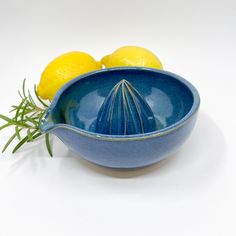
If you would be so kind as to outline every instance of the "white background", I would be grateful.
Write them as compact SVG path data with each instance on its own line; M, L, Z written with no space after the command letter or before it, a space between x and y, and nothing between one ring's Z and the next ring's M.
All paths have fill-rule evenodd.
M12 155L10 151L0 155L0 236L60 236L64 235L99 236L137 235L186 236L235 236L236 198L236 154L235 150L236 120L236 75L235 71L236 37L236 4L234 0L198 0L163 1L155 0L138 1L86 0L42 0L38 1L28 0L0 0L0 113L7 114L11 105L18 102L17 91L21 86L23 78L27 77L28 85L31 89L34 83L38 83L42 71L48 62L62 53L74 50L86 51L91 54L98 60L103 56L124 45L139 45L150 49L160 57L166 70L174 72L186 78L196 86L201 96L201 107L198 122L192 135L177 154L154 166L139 170L128 171L112 170L95 166L72 154L61 142L54 138L54 159L48 157L43 140L36 144L25 147L17 155ZM0 146L4 145L12 130L0 131Z

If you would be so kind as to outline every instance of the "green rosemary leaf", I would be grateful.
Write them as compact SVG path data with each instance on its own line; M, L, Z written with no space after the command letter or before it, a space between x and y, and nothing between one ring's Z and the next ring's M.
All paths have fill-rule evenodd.
M39 116L39 120L41 123L41 120L45 114L46 112L46 110L44 110Z
M25 115L25 119L35 125L36 128L38 124L39 123L35 120L34 119L34 118L26 116Z
M20 131L22 130L20 129L19 128L16 124L15 128L15 132L17 136L18 140L21 140Z
M39 111L34 111L36 112L31 111L32 115L31 113L29 117L33 118L37 118L37 116L36 116L38 112L39 114Z
M14 111L17 110L18 107L13 105L12 107L13 109L8 112L10 113Z
M28 137L28 135L24 137L15 147L12 152L13 153L15 153L26 141L27 143Z
M11 113L17 110L16 109L16 108L13 109L8 112Z
M20 91L18 89L18 93L21 99L24 99Z
M30 91L28 89L28 97L30 101L32 104L33 106L34 104L34 108L36 106L35 102L32 97Z
M1 130L12 125L11 123L6 123L6 124L0 127L0 131Z
M18 117L22 117L22 113L24 113L23 115L23 119L24 121L24 116L30 113L32 113L32 110L27 109L27 107L24 111L23 109L24 109L24 106L22 110L23 111L19 112Z
M17 116L21 115L21 123L25 122L24 121L24 116L26 112L28 104L28 102L26 102L24 106L22 104L22 112L17 114L19 115Z
M31 143L33 141L32 136L31 130L29 128L27 131L28 139Z
M39 120L38 125L39 130L40 128L40 124L43 117L46 111L46 110L40 114L38 118L38 122Z
M17 122L13 120L12 123L13 121L12 125L16 125L22 128L26 129L31 128L35 129L36 128L31 126L25 122L22 123L18 122Z
M17 135L15 132L9 139L2 150L2 154L4 152L13 140L14 140Z
M45 140L47 149L50 156L53 157L52 151L49 138L49 134L47 133L45 136Z
M13 153L14 153L24 144L29 140L28 133L15 147L12 152ZM32 132L31 135L32 136L36 134L38 130L36 130Z
M34 140L38 138L44 134L40 132L38 133L33 136L32 137L33 141Z
M42 101L42 100L38 95L36 88L36 84L34 87L34 89L35 95L39 102L46 108L48 107L48 105Z
M27 98L25 90L25 86L26 80L25 78L23 81L23 86L22 91L25 99L26 98Z
M0 118L4 120L9 123L13 122L12 121L11 119L6 116L5 116L1 114L0 113Z
M33 117L29 117L31 116L28 117L35 121L37 121L38 124L38 122L39 116L37 115Z
M26 100L26 98L22 99L22 100L19 106L18 105L18 109L16 111L15 118L14 118L17 122L20 111L22 108Z

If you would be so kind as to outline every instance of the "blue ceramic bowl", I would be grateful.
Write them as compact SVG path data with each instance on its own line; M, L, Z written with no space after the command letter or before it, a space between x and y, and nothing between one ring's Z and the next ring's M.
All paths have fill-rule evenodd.
M199 94L195 88L187 81L179 76L169 72L147 68L137 67L121 67L119 68L104 69L80 76L71 81L59 90L41 122L41 128L42 132L49 132L55 134L67 145L70 150L89 161L103 166L115 168L134 168L147 166L155 163L165 158L177 150L184 142L192 131L195 123L200 102ZM125 91L127 96L125 101L129 102L128 106L122 106L122 95ZM119 99L114 100L114 91L118 94L118 87L125 87L120 92ZM127 126L123 124L127 122Z

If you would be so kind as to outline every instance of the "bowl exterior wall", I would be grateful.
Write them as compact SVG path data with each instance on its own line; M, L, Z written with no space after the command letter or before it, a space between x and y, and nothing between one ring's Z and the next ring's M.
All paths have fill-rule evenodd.
M197 113L195 113L180 127L178 127L166 134L159 136L158 135L151 137L145 134L145 138L140 140L133 140L117 141L103 140L81 134L71 129L59 127L53 130L53 133L61 139L63 143L68 146L71 151L91 162L103 166L113 168L137 168L151 165L174 153L184 142L190 134L196 121Z

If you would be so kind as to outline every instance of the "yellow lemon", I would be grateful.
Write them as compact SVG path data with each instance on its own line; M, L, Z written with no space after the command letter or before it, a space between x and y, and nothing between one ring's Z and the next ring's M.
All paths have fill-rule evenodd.
M83 52L76 51L74 52L70 52L62 55L56 58L47 65L41 76L40 82L37 88L38 95L42 98L52 100L57 91L65 84L69 81L78 76L85 73L102 68L102 66L100 62L95 61L93 57L88 54Z
M150 51L144 48L135 46L125 46L118 49L111 54L106 56L102 58L101 62L105 67L109 68L111 67L134 66L149 67L159 69L163 69L162 63L156 55Z

